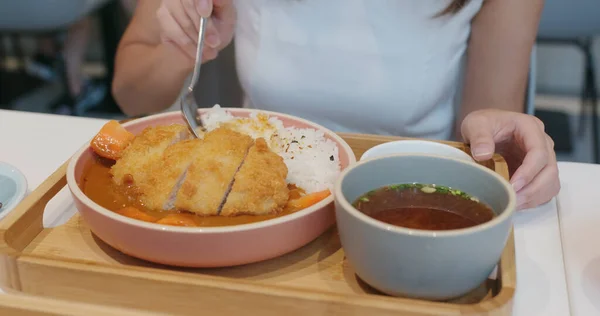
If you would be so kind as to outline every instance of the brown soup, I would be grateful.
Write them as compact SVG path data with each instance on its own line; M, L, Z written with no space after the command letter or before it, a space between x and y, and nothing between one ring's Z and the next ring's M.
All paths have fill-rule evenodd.
M465 193L448 187L431 185L415 184L398 184L384 187L368 192L357 199L353 204L358 210L375 219L389 224L413 229L430 230L451 230L472 227L489 221L496 215L491 208Z

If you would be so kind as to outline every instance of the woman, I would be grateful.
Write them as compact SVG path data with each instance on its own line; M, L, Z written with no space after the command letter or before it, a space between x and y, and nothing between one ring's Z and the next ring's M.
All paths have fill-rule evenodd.
M509 158L513 171L511 181L518 195L519 208L530 208L548 201L559 192L558 173L552 140L545 134L543 124L535 117L522 114L530 53L535 38L543 1L497 0L148 0L140 2L118 51L113 93L126 114L137 115L164 110L175 100L193 66L200 16L210 16L202 61L214 59L231 40L235 29L238 73L246 96L246 106L289 113L315 121L335 130L443 139L451 138L453 130L471 144L474 157L479 160L489 159L495 150ZM454 104L459 110L454 116Z

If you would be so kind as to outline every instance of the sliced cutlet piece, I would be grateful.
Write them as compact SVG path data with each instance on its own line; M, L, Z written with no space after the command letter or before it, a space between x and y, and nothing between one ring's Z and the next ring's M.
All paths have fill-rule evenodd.
M206 134L203 143L196 148L197 152L193 161L189 167L182 185L176 196L175 205L176 209L183 210L204 216L217 215L219 210L222 205L227 194L231 188L231 184L253 141L251 137L225 128L219 128Z
M282 157L271 151L267 144L263 138L259 138L250 149L240 169L236 175L231 190L219 215L225 216L248 215L264 215L277 213L283 209L287 202L289 197L289 190L286 181L288 170L284 162Z
M136 185L145 182L148 173L146 171L149 167L161 159L167 147L191 136L186 126L177 124L172 125L149 127L144 129L140 135L136 136L130 145L125 149L121 158L117 160L110 170L114 182L118 185Z
M166 149L163 156L157 162L150 165L146 168L147 173L143 182L137 182L137 188L140 193L139 199L147 208L157 211L170 210L174 208L175 197L181 186L185 177L188 168L191 164L202 145L203 140L199 139L189 139L173 144Z

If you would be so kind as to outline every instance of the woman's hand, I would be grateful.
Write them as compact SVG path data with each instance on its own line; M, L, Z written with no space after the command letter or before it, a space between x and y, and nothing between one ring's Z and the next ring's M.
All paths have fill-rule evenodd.
M520 113L499 110L487 109L473 112L466 116L461 125L461 130L464 140L471 145L472 156L479 161L490 159L495 151L502 154L508 163L511 175L511 182L517 194L518 209L531 208L547 202L557 195L560 189L557 164L553 140L544 132L544 124L536 117Z
M203 48L203 62L216 58L220 50L227 46L232 41L236 17L236 13L232 0L163 0L156 13L161 29L161 38L163 42L168 45L174 45L185 53L193 61L195 58L198 41L199 26L201 17L209 17L205 35L205 44Z

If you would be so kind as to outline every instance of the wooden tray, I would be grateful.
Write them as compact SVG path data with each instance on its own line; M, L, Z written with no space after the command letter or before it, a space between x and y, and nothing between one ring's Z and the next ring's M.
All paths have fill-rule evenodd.
M308 245L292 253L268 261L239 267L218 269L180 269L161 266L136 259L118 252L95 237L77 213L66 224L51 228L44 228L43 215L46 205L66 184L66 162L7 216L0 224L0 286L32 295L87 304L100 305L104 308L126 308L146 312L217 315L472 315L511 315L516 282L514 239L512 232L500 261L496 279L489 279L477 289L461 298L446 302L436 302L390 297L378 293L360 281L345 260L335 227ZM366 149L377 144L400 138L350 134L341 134L359 158ZM508 178L508 168L502 157L498 155L483 164ZM449 143L467 152L468 146L457 143Z
M78 315L93 316L108 315L131 316L148 316L150 313L139 310L118 307L95 305L84 303L68 301L29 295L25 294L0 294L0 315L16 315L39 316L65 316Z

